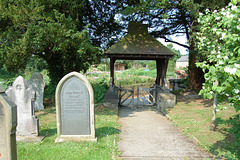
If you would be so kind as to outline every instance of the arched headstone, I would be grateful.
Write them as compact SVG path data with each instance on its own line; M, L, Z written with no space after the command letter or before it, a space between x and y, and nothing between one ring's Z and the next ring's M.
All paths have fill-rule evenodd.
M43 102L43 98L44 92L45 82L41 73L38 72L34 72L31 76L31 77L27 82L31 88L35 91L36 95L36 99L33 104L33 106L37 111L42 110L44 109Z
M58 136L55 142L70 141L84 141L82 140L96 141L95 135L94 104L94 98L92 86L86 78L86 77L79 73L75 72L71 72L62 78L57 87L56 92L56 98L57 130Z

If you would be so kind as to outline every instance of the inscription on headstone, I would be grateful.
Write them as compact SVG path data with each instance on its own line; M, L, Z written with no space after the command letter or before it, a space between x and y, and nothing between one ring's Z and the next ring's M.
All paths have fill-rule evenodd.
M38 110L43 110L44 108L43 103L43 99L45 83L43 79L43 76L38 72L34 72L31 77L27 82L31 88L35 91L36 95L36 99L33 103L33 105L35 109L35 110L40 111Z
M73 140L78 141L87 140L96 141L95 136L94 112L93 90L89 82L86 77L76 72L72 72L62 78L57 87L56 92L56 99L57 121L57 125L58 137L55 142L59 142L67 140Z
M17 110L16 106L9 98L5 93L1 86L0 87L0 160L15 160L17 159L16 140L16 134L17 118L17 114L16 110Z
M61 117L62 129L62 135L86 135L90 134L90 124L89 119L90 121L89 112L89 93L86 86L84 84L81 80L75 77L71 77L63 86L61 92L61 108L62 114L61 112L62 119Z
M34 110L32 106L32 99L33 93L32 95L32 90L28 85L23 77L19 76L18 76L13 83L13 85L6 90L6 93L9 97L17 106L17 116L18 120L17 133L18 136L38 136L39 132L38 130L39 126L39 121L35 114L34 115Z

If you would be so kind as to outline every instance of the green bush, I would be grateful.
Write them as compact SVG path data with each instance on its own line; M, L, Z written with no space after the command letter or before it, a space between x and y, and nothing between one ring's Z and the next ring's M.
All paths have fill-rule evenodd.
M17 77L18 75L25 76L19 73L20 74L17 74L8 72L3 66L1 69L0 67L0 80L1 84L0 84L5 90L10 86L11 86L13 82Z
M107 91L109 82L108 82L106 78L98 78L100 79L90 80L90 84L91 83L94 93L94 103L98 103L103 102L104 95L106 92ZM46 85L44 93L44 97L46 98L50 98L54 99L55 93L56 88L57 84L56 85L52 84L47 84L49 85Z
M99 77L99 73L90 73L86 76L91 77Z
M44 93L44 97L47 98L55 99L55 94L56 86L58 85L54 84L56 85L52 84L49 84L45 86Z
M142 69L133 70L135 69L130 69L128 70L123 72L122 75L125 76L133 75L138 76L146 76L154 78L158 77L157 76L157 70L155 69L149 71L145 71L145 70L141 68ZM174 77L175 75L175 68L173 62L172 64L170 64L174 66L168 67L167 74L166 76L170 77L168 76L170 76Z
M167 72L166 78L167 77L175 77L176 76L175 72Z
M45 60L36 56L33 55L27 62L26 68L25 71L29 71L32 72L37 71L41 71L47 68L47 64Z
M123 72L123 74L124 76L129 75L142 76L146 76L155 78L156 76L156 69L148 71L143 70L145 69L139 68L141 69L133 70L135 69L130 69L126 71Z
M229 119L229 123L233 126L232 127L230 130L231 135L234 137L235 141L232 145L233 145L230 151L228 151L228 152L225 156L225 158L230 159L239 159L240 157L240 151L239 153L240 145L240 115L238 114L236 115L232 118Z
M175 72L176 68L176 61L175 61L172 59L170 59L168 65L167 72Z
M121 85L122 87L127 86L131 86L136 84L140 85L138 84L151 84L155 83L155 79L147 77L142 77L136 76L130 75L132 76L123 77L116 80L116 85L119 86Z
M92 80L90 82L93 88L94 92L94 103L98 103L103 102L103 100L104 96L107 91L108 87L108 82L106 78L98 78L100 79Z

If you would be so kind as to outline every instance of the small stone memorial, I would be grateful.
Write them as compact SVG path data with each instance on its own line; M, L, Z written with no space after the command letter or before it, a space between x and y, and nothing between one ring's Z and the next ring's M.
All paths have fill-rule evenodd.
M40 111L38 110L42 110L44 109L43 102L44 89L45 85L45 80L44 82L42 74L38 72L34 72L31 77L27 82L31 88L35 91L36 95L36 99L33 104L35 110Z
M162 93L158 93L158 101L157 106L158 104L158 108L160 111L164 111L165 109L174 107L176 104L176 96L174 94L165 92L165 94L163 91Z
M13 83L13 85L6 90L6 93L10 98L17 106L17 118L18 122L17 131L17 136L31 136L29 137L35 136L35 137L39 135L39 121L34 112L34 108L32 106L32 98L34 97L34 93L25 80L22 76L18 76Z
M17 108L16 106L5 93L5 92L1 86L0 87L0 160L17 160L16 138L16 134L17 118Z
M93 91L92 87L90 83L86 78L86 77L79 73L75 72L71 72L65 76L61 79L57 86L55 95L56 101L56 105L57 127L57 132L58 136L55 142L72 141L96 141L95 135L95 131L94 98Z

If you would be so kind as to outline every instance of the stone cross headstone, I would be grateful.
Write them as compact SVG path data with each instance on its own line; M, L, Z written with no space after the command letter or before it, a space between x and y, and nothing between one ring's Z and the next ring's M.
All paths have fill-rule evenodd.
M33 93L31 87L29 87L27 83L23 77L22 76L18 76L13 83L13 85L9 87L6 91L6 93L10 98L17 106L17 117L18 121L17 132L17 136L38 136L39 134L39 121L34 112L34 108L32 106L32 101Z
M56 105L57 127L57 132L58 136L55 142L72 141L81 141L85 140L90 141L96 141L95 135L94 104L94 98L92 86L86 78L86 77L79 73L75 72L71 72L62 78L58 84L56 90Z
M0 160L17 160L16 138L16 134L17 118L17 108L16 106L5 93L5 92L1 86L0 87Z
M42 110L44 109L43 102L44 89L45 85L45 80L44 82L42 74L38 72L34 72L31 76L31 77L27 82L31 88L35 91L36 95L36 99L33 104L34 107L36 111Z

